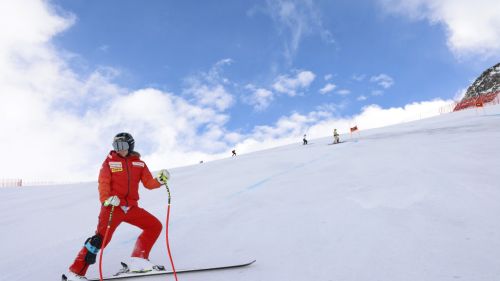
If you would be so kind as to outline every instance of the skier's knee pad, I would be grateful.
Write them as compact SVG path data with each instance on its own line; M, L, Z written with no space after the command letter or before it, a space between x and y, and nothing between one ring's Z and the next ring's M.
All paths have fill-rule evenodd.
M102 237L98 234L88 238L85 242L85 248L87 249L87 253L85 257L85 259L86 263L90 264L94 264L96 260L96 256L102 246Z

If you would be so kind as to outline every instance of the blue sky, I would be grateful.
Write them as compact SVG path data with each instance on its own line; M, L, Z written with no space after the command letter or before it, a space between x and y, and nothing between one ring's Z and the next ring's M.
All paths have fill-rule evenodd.
M374 103L384 107L397 107L413 102L438 98L451 99L483 70L495 63L499 56L479 62L470 57L458 58L447 46L446 31L444 25L423 20L413 20L398 14L391 14L384 9L383 3L374 1L148 1L54 1L55 5L77 17L76 24L53 40L57 46L82 56L76 63L84 63L82 71L104 65L120 69L121 75L114 80L131 90L149 86L180 95L185 91L187 78L208 72L217 62L227 59L232 60L220 69L220 75L231 82L224 87L235 99L229 111L231 117L227 128L249 131L257 124L268 124L291 111L306 113L325 103L344 104L337 114L350 115L358 113L362 107ZM249 84L272 91L272 85L281 74L292 77L299 71L311 71L315 76L314 81L298 91L297 96L279 95L268 106L256 110L255 105L246 103L243 98L253 92L245 86ZM373 79L383 74L391 82L383 86ZM335 85L335 90L321 95L320 90L328 83Z
M41 158L58 154L53 164L65 169L72 165L72 157L64 156L75 154L84 159L68 173L80 178L92 177L108 147L104 145L118 131L130 131L138 140L145 159L158 168L191 164L224 157L234 148L243 153L298 141L307 133L310 138L329 136L334 127L345 133L353 124L365 129L407 121L438 114L440 109L452 103L482 71L500 60L500 4L494 0L466 1L438 0L314 1L310 0L248 1L140 1L26 0L21 3L5 2L1 4L2 15L0 58L3 110L0 126L3 131L14 131L3 141L13 147L8 159L15 159L18 151L28 147L21 140L34 132L40 137L39 145L28 149L28 153L36 153ZM6 170L4 177L23 177L20 163ZM40 176L55 174L48 170L40 172ZM14 127L8 120L18 120Z

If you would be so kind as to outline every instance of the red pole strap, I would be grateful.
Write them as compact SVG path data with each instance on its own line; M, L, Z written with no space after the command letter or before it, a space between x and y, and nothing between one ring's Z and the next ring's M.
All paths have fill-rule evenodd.
M177 275L174 264L170 248L169 241L169 225L170 207L170 202L169 202L168 206L167 210L166 227L166 244L169 257L172 268L172 270L174 274L175 280L178 281ZM170 192L169 193L169 201L170 201Z
M109 217L107 226L103 240L102 244L103 246L100 253L99 261L99 265L100 281L103 281L102 268L102 258L104 250L106 243L109 230L111 225L113 212L115 206L112 206Z

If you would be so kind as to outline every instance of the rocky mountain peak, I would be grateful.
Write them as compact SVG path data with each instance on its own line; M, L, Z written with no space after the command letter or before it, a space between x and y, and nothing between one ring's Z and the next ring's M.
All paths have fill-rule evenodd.
M489 68L485 71L469 86L463 99L467 99L474 98L481 96L481 95L500 91L500 63L499 63Z

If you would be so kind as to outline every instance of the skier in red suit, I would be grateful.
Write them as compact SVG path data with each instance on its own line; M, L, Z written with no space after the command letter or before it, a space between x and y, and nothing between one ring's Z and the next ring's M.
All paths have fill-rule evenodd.
M102 203L95 235L88 238L73 263L69 268L69 272L63 275L63 280L86 280L85 275L89 266L95 263L97 254L102 247L106 247L119 224L125 222L142 229L127 264L130 270L139 272L151 270L153 265L149 260L149 254L162 229L162 223L150 213L138 206L139 195L138 190L140 181L147 189L155 189L167 184L169 176L168 170L161 170L156 178L153 177L145 162L140 159L140 154L133 150L135 142L132 136L128 133L120 133L115 136L113 143L113 149L105 159L100 170L98 184L100 202ZM110 227L106 241L103 243L112 206L115 206Z

